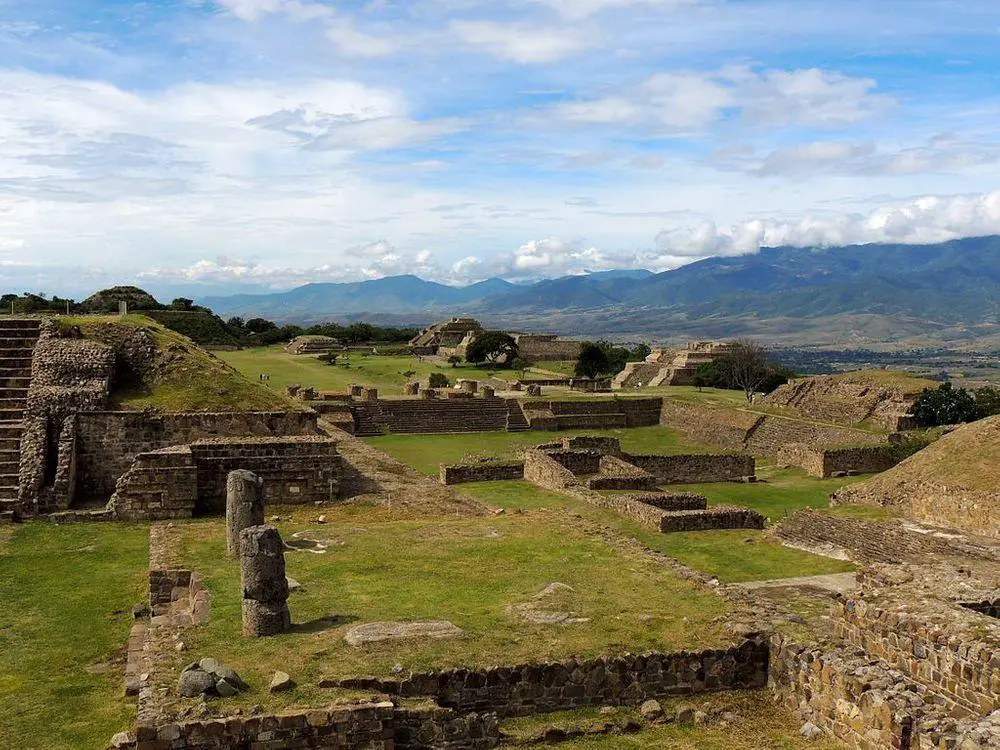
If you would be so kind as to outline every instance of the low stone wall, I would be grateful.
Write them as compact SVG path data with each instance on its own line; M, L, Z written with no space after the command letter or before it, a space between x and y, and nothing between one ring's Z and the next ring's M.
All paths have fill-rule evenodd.
M269 504L301 504L336 500L340 493L341 463L333 440L321 437L299 436L283 438L218 438L141 454L137 456L133 465L119 480L109 506L117 518L128 520L169 519L186 518L198 514L224 512L227 474L234 469L249 469L264 479L265 501Z
M670 493L656 492L648 492L623 495L621 497L648 505L669 512L691 510L702 510L707 508L707 500L705 496L687 492Z
M616 438L597 436L574 436L576 437L565 438L558 444L553 444L551 448L557 448L561 447L567 450L583 450L596 451L605 455L619 456L621 452L620 441Z
M578 484L575 475L568 469L544 452L534 449L528 449L524 455L524 479L544 488L557 491L561 491Z
M149 531L149 606L155 612L160 605L169 605L172 599L172 593L175 588L190 586L192 571L180 567L178 563L178 537L177 530L171 526L160 524L152 524Z
M602 455L599 463L600 475L587 480L587 487L594 490L652 490L657 488L658 483L655 477L646 471L630 463L611 455Z
M883 606L863 599L849 599L840 603L835 628L836 635L852 646L902 671L912 680L930 688L961 708L960 714L984 715L1000 709L1000 666L993 654L1000 641L1000 621L993 622L984 616L955 604L950 605L944 602L894 602Z
M604 426L609 418L620 418L620 426L629 427L652 426L660 423L660 415L664 399L657 397L652 398L595 398L578 401L531 400L524 402L523 407L526 411L548 412L552 414L560 428L598 426ZM594 425L584 424L588 420L594 420Z
M158 414L139 412L97 412L78 414L77 421L77 494L85 498L107 499L115 491L117 480L128 471L137 455L171 446L183 445L210 438L222 437L315 435L319 433L316 422L318 416L312 412L182 413Z
M739 506L718 505L702 510L679 511L664 513L660 520L659 529L662 533L731 529L749 529L760 530L765 527L765 517L757 511Z
M551 450L547 452L548 457L570 471L574 476L596 474L601 471L601 464L602 454L596 451L562 450Z
M918 444L907 445L885 444L865 446L826 447L809 445L801 443L790 443L780 447L777 456L778 465L800 467L813 477L826 478L837 475L877 473L888 470L921 448Z
M741 481L755 476L755 459L749 455L643 455L625 454L622 458L655 476L660 483L703 483Z
M436 706L397 708L394 712L394 750L488 750L501 744L500 724L496 713L471 713L463 715L453 710Z
M370 678L340 680L341 687L376 690L405 697L430 696L442 706L458 711L494 712L500 716L521 716L567 710L589 706L618 705L638 705L646 699L696 695L710 692L763 688L767 678L768 646L763 639L750 639L729 648L691 652L628 654L623 656L581 660L570 658L562 661L476 670L458 669L436 673L416 674L406 679L381 681Z
M483 462L472 464L451 465L439 464L439 481L445 485L453 485L465 483L524 479L524 461L514 461L512 462Z

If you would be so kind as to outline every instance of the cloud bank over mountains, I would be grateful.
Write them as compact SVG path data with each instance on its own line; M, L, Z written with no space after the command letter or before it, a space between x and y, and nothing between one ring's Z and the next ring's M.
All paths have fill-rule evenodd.
M518 281L617 268L670 269L703 257L752 253L762 246L935 241L1000 232L1000 84L993 73L1000 61L995 20L982 3L914 1L903 15L881 3L693 0L378 0L344 3L315 0L198 0L162 5L40 0L7 8L0 29L0 277L5 287L77 293L111 281L279 289L313 281L346 281L406 273L457 285L496 276Z

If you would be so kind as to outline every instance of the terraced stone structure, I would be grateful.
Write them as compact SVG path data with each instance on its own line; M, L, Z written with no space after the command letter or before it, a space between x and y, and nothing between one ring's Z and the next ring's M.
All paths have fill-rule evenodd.
M704 341L690 343L682 349L656 349L642 362L628 363L623 371L614 378L611 387L615 389L635 387L650 387L680 385L694 385L696 372L699 366L711 363L729 353L730 345L724 342Z
M284 346L284 350L289 353L295 355L318 355L341 350L343 346L340 341L332 337L315 335L303 335L295 338Z
M28 319L2 319L0 323L0 520L12 520L20 508L20 460L22 441L25 436L25 417L32 366L33 351L40 334L40 321ZM42 430L35 429L28 441L37 441L48 437L47 430L43 437Z

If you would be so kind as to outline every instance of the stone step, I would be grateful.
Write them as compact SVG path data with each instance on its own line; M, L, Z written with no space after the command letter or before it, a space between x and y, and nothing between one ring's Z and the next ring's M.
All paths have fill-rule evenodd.
M0 410L20 409L24 409L26 405L26 390L23 395L17 395L17 391L12 392L7 389L0 389Z
M17 370L22 373L26 371L30 373L32 360L32 356L10 356L0 353L0 372L6 369Z
M10 523L14 523L17 519L17 513L13 510L3 510L3 506L4 505L0 504L0 524Z
M23 419L24 408L0 408L0 420L19 421Z

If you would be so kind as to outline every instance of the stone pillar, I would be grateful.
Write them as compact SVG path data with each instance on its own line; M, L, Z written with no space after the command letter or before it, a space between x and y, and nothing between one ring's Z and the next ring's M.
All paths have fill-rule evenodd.
M464 392L471 393L476 393L478 389L478 381L474 380L464 379L459 381L460 390Z
M367 388L364 393L366 401L373 402L378 401L378 388Z
M490 399L495 398L495 389L490 386L483 386L481 390L484 399Z
M287 602L289 592L285 570L284 545L277 528L265 525L258 525L244 529L240 535L240 562L243 593L243 635L254 637L270 636L290 630L291 622Z
M227 551L230 557L239 558L240 535L243 529L264 524L264 509L263 480L252 472L245 470L236 470L229 473L227 480L226 518L227 530Z
M362 386L356 384L352 384L349 388L349 395L353 398L358 398L362 397L364 390Z
M417 395L419 392L419 382L411 382L405 384L404 389L404 395Z
M527 387L527 395L530 397L541 397L541 386L536 384L529 384Z
M429 400L437 398L437 390L430 388L420 391L421 398Z

